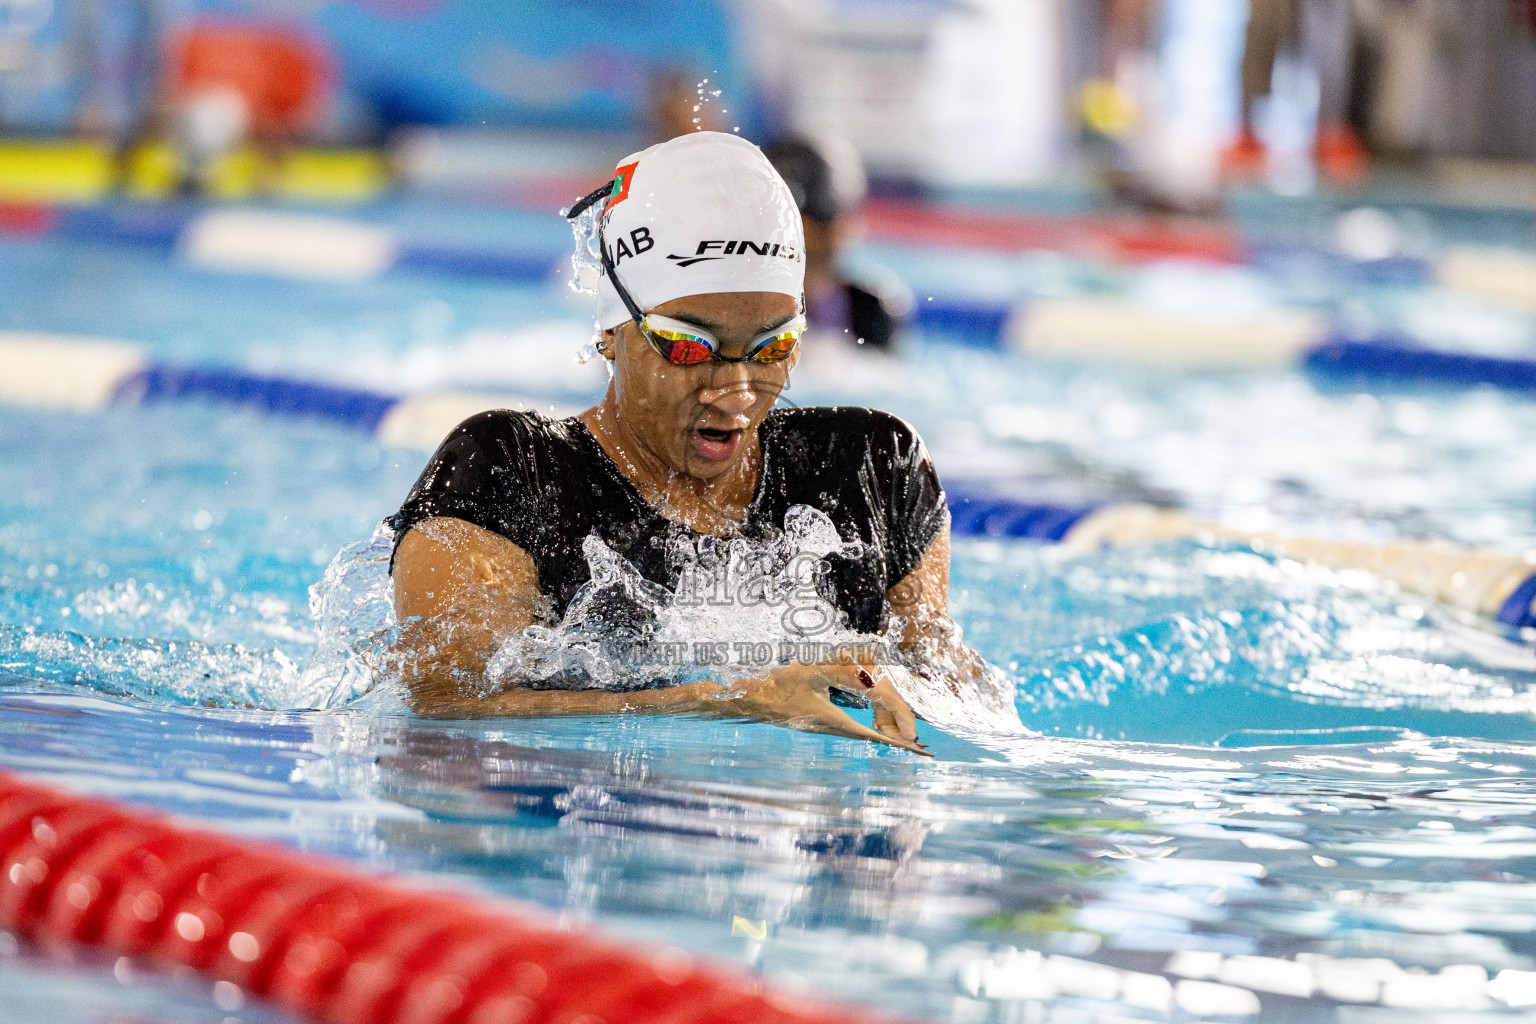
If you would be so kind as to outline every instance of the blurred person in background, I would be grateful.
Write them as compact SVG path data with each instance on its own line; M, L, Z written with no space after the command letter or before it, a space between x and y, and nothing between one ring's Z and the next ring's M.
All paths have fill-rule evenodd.
M870 350L886 352L893 350L903 323L910 315L914 300L904 284L892 275L858 274L848 265L847 253L856 231L855 212L865 193L866 182L862 164L854 147L843 140L787 136L764 147L764 153L787 184L800 211L804 225L806 266L805 285L808 319L819 334L843 337Z
M273 163L323 118L333 85L332 60L324 43L315 34L266 21L197 18L169 34L165 46L165 60L160 82L160 131L178 150L186 185L210 194L227 190L219 175L260 175L260 167L232 167L229 160L244 151L252 163Z
M125 147L144 129L154 101L155 79L159 72L161 43L167 24L186 14L186 0L120 0L114 3L85 3L73 12L72 24L78 39L76 50L84 64L86 86L73 126L77 135Z
M1352 0L1106 0L1099 8L1097 74L1082 87L1082 114L1087 127L1115 143L1117 165L1109 178L1113 190L1149 209L1202 213L1218 211L1222 179L1261 178L1278 192L1301 193L1311 188L1319 171L1333 181L1356 182L1368 169L1366 149L1350 125L1357 19Z
M140 131L150 105L165 25L185 15L193 0L114 0L110 2L74 0L0 0L0 133L30 136L54 136L68 133L114 146L126 145Z
M1242 71L1243 118L1241 134L1223 156L1225 171L1235 177L1261 177L1269 170L1275 155L1268 151L1274 143L1261 125L1260 109L1267 101L1311 106L1315 103L1315 120L1310 157L1323 176L1339 182L1357 182L1369 169L1366 148L1348 121L1356 20L1350 0L1249 0L1249 15L1245 32Z
M1210 214L1220 210L1220 155L1237 133L1240 119L1238 72L1248 0L1112 0L1101 7L1099 76L1084 84L1081 109L1087 126L1114 141L1114 166L1108 175L1111 191L1143 208L1160 212Z
M1449 156L1525 160L1536 158L1536 5L1532 0L1354 0L1366 74L1360 76L1364 94L1355 102L1360 121L1368 130L1373 149L1398 156Z
M723 131L720 111L706 77L677 68L667 68L655 72L651 79L648 112L648 128L651 142L660 142L697 131Z

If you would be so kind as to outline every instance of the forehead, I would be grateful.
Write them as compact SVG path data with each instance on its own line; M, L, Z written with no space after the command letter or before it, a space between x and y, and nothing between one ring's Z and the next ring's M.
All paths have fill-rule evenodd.
M718 292L676 298L657 305L647 311L681 320L714 330L755 332L775 326L799 312L799 300L786 294L767 292Z

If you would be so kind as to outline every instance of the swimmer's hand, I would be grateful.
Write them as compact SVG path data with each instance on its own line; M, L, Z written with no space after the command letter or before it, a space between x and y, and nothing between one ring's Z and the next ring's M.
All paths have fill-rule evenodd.
M764 675L736 681L729 690L709 700L741 715L806 731L832 734L892 745L926 756L933 756L918 741L914 714L892 683L889 673L877 667L864 668L857 665L792 663L773 669ZM862 725L830 701L830 690L841 689L867 697L874 711L874 730Z

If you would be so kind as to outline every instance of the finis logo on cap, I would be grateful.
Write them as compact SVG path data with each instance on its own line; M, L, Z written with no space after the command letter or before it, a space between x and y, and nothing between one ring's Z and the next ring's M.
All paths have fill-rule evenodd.
M668 254L667 259L674 261L678 267L687 267L702 262L721 259L731 255L744 256L750 252L757 255L777 257L793 261L799 256L795 245L777 243L719 239L699 242L695 253L691 255ZM720 249L719 253L712 253L713 249Z
M634 173L638 165L638 161L617 167L615 174L615 184L608 200L604 207L605 212L620 202L627 198Z

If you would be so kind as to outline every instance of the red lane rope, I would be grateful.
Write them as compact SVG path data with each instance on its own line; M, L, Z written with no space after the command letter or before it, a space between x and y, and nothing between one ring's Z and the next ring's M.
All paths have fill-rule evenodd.
M1174 259L1224 265L1239 265L1247 259L1244 245L1236 235L1222 227L1154 219L1043 216L1004 211L980 211L945 208L921 202L894 200L870 200L861 207L861 216L871 236L882 241L920 245L989 249L1002 251L1057 250L1119 263L1136 264Z
M4 202L0 200L0 235L17 235L25 237L35 237L48 234L56 228L60 219L58 212L49 206L36 204Z
M286 850L196 830L104 801L53 791L0 771L0 926L30 940L83 942L167 967L188 967L233 984L320 1024L856 1024L874 1019L857 1011L777 996L751 979L697 964L677 951L647 951L484 908L467 898L423 891Z

